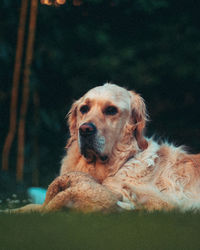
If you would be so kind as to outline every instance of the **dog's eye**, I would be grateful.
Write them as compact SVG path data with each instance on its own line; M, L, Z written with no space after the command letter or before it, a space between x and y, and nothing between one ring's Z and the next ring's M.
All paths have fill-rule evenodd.
M108 115L116 115L114 114L118 113L118 109L116 107L112 106L108 106L104 111L105 114Z
M89 110L89 106L88 105L84 105L80 108L80 112L83 114L87 113Z

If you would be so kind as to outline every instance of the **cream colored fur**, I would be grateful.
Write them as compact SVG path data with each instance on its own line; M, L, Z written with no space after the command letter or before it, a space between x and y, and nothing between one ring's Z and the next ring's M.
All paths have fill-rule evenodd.
M183 211L190 210L198 210L200 207L200 155L195 155L189 154L180 147L176 147L167 143L159 144L152 139L145 138L143 134L147 118L145 103L141 97L133 91L129 91L114 84L107 84L92 89L72 105L69 115L69 126L71 136L67 145L67 155L63 158L60 175L49 187L45 203L41 207L41 211L47 211L58 210L65 207L75 208L84 211L92 211L121 208L124 209L134 209L161 210L179 209ZM80 152L81 142L79 132L80 126L87 122L91 122L97 127L97 132L94 145L95 151L90 150L88 158L85 158ZM105 109L108 105L117 107L118 111L115 115L105 115ZM81 114L80 109L83 105L87 105L90 109L87 113ZM107 159L105 162L101 160L101 155L106 155Z

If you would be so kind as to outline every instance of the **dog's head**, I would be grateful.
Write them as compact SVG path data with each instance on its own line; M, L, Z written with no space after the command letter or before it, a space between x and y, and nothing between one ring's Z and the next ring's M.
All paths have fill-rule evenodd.
M128 91L125 89L114 84L110 84L106 84L92 89L72 105L72 107L69 113L69 125L71 138L78 141L81 154L87 159L93 161L94 159L98 159L103 162L108 160L110 158L115 147L123 138L125 136L136 140L139 148L142 150L146 149L148 145L143 135L143 131L146 121L146 108L143 100L139 95L132 91Z

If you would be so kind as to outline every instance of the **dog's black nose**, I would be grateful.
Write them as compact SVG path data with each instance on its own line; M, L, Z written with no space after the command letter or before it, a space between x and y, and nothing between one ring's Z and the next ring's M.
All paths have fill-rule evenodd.
M89 136L95 134L97 130L95 125L92 123L85 123L81 125L79 129L79 132L81 136Z

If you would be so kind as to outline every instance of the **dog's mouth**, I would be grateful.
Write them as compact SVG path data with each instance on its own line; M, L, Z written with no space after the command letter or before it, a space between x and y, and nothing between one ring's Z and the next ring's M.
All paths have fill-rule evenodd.
M97 144L94 139L87 140L80 138L80 151L81 153L86 159L89 163L96 162L98 160L103 163L106 163L108 160L108 156L99 152Z
M100 162L105 163L108 161L108 156L106 155L98 155L100 154L92 150L88 149L86 150L81 151L81 153L86 159L88 163L93 163L99 160Z
M86 158L89 163L92 163L97 161L98 160L103 163L106 163L108 160L108 156L106 155L102 155L98 152L93 149L84 147L82 147L81 150L81 154Z

